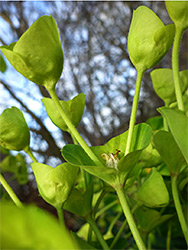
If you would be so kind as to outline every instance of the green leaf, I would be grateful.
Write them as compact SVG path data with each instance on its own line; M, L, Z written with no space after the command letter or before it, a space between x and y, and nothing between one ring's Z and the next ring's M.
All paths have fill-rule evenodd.
M67 101L60 101L61 104L63 109L67 115L70 119L73 125L76 127L78 126L80 122L84 111L85 103L85 95L82 93L78 95L71 100ZM42 101L50 118L54 124L62 130L65 131L69 131L69 130L67 126L56 108L56 107L52 99L43 97Z
M143 123L136 126L134 128L133 138L130 157L128 153L128 155L124 156L126 144L128 133L127 131L120 135L113 138L109 141L103 146L91 147L92 150L101 161L101 166L96 166L85 152L80 146L76 145L66 145L62 150L62 155L70 164L82 167L84 169L91 174L100 178L104 181L111 185L114 185L117 175L122 174L121 178L124 183L123 178L128 175L128 173L135 165L137 160L140 153L135 151L140 151L146 147L150 143L151 137L151 129L149 125ZM107 154L116 152L116 149L121 150L120 157L124 157L119 161L120 167L119 172L114 168L107 167L105 160L102 159L101 156L103 153Z
M56 249L60 249L65 250L70 249L74 250L78 248L66 230L59 225L55 218L45 211L33 206L29 206L21 208L5 203L1 203L1 226L0 230L1 246L2 249L43 249L47 250Z
M81 238L77 236L77 234L73 232L70 233L72 234L74 241L75 239L76 244L78 245L80 249L85 250L94 250L97 248L94 248L94 247L90 245L82 239Z
M158 96L164 101L167 106L173 102L177 101L176 100L175 87L174 89L173 73L171 69L160 68L162 69L156 69L154 70L150 73L151 75L152 80L154 89ZM188 70L184 70L179 73L180 77L181 86L182 94L186 91L188 84Z
M92 201L93 186L91 182L85 193L81 193L77 188L73 189L68 199L65 201L64 206L63 208L68 211L83 217L87 216L91 211Z
M175 30L174 29L174 25L169 25L165 26L161 20L158 17L152 10L145 6L139 6L133 13L133 17L132 19L128 36L128 49L130 58L134 66L136 67L137 71L141 71L143 72L148 69L152 67L160 61L169 50L173 42L174 34Z
M175 23L177 27L181 27L184 30L188 28L188 2L186 1L165 1L166 7L169 14L169 15L174 23Z
M53 168L50 166L44 164L38 163L32 163L31 166L34 173L39 191L40 194L45 201L52 205L56 208L61 208L63 204L70 194L75 182L76 177L79 170L67 163L64 163L60 165L55 168Z
M14 150L19 151L29 146L30 142L30 132L24 117L22 113L19 109L15 107L10 107L12 108L8 108L3 111L0 117L0 125L1 129L0 138L0 142L1 146L10 150Z
M158 131L154 136L153 141L156 148L159 152L164 161L168 167L171 173L176 174L174 173L179 173L180 170L182 166L186 164L185 159L180 150L174 138L170 132L164 131Z
M163 120L162 116L154 116L156 117L152 117L146 120L146 123L150 125L152 129L153 130L157 130L163 128Z
M138 222L138 223L141 227L142 231L143 231L148 234L150 232L155 228L169 219L174 215L167 214L165 215L161 215L159 211L152 209L148 208L141 206L143 207L138 208L135 212L135 216Z
M0 70L3 74L6 70L7 68L7 66L4 59L2 55L0 53Z
M188 164L188 118L183 112L179 110L174 110L169 108L161 107L163 108L159 108L158 110L164 117L166 119L171 132L177 144L185 158L185 159Z
M155 168L152 168L152 169L148 177L141 187L140 188L138 192L138 196L137 197L140 202L142 202L145 206L152 207L159 207L166 206L169 202L169 195L166 187L162 177L159 173Z
M61 43L56 23L52 16L41 16L37 21L33 23L29 29L23 34L17 42L13 43L8 46L0 46L1 50L6 57L15 69L24 76L28 79L40 85L43 85L49 88L53 88L56 84L60 77L62 72L64 59L63 54Z

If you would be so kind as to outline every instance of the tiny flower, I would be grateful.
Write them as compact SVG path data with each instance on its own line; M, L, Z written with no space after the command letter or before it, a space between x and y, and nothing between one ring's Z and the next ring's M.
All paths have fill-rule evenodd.
M117 150L115 151L117 151L116 154L110 153L108 155L105 153L104 152L101 156L102 160L103 158L106 162L106 166L110 168L116 168L114 169L118 170L117 166L118 166L119 159L118 157L118 153L121 151Z
M130 58L133 64L137 69L143 72L157 64L164 56L168 51L173 43L174 33L174 25L172 24L165 26L159 18L153 11L148 8L144 6L139 6L133 13L132 19L128 36L128 49Z
M4 110L0 117L0 126L1 130L0 135L0 144L1 146L10 150L14 150L19 151L24 149L29 146L30 142L30 132L24 117L21 111L17 108L15 107L11 107L13 108L8 108Z
M59 79L61 75L64 61L62 48L59 35L57 26L55 21L52 16L42 16L35 22L31 26L20 38L17 42L12 43L8 46L0 46L1 50L6 57L15 69L25 77L30 80L38 84L49 88L53 88Z

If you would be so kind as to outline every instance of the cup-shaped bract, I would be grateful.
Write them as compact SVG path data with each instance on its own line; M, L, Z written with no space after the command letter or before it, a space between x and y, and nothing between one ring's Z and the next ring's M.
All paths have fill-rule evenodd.
M31 166L35 176L40 195L41 195L44 200L56 208L61 208L63 204L70 194L71 191L74 185L76 177L78 172L78 168L76 168L67 163L65 163L61 164L54 168L50 166L44 164L38 163L32 163Z
M188 28L188 1L165 1L167 10L170 17L174 23L175 23L176 27L180 27L184 30Z
M59 79L61 75L63 68L63 64L64 60L62 48L57 26L55 21L52 16L42 16L30 26L30 27L20 38L17 42L12 43L8 46L1 46L1 50L6 57L15 69L25 77L30 80L38 84L49 88L53 88Z
M0 145L10 150L14 150L18 151L23 150L30 145L30 132L24 117L22 113L19 109L15 107L10 107L12 108L8 108L3 111L0 117Z
M144 6L139 6L133 13L132 19L128 36L128 49L130 58L133 64L137 70L143 72L157 64L164 56L168 51L172 45L174 36L175 29L173 24L165 26L156 14L149 8Z

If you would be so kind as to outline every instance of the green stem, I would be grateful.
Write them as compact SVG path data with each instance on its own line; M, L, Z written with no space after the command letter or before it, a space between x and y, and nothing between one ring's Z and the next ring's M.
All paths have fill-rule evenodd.
M110 203L104 207L96 214L96 218L97 218L101 215L106 211L115 205L118 204L118 200L116 200Z
M180 110L184 111L184 106L182 93L180 84L179 69L179 51L181 38L184 30L180 27L177 27L176 25L176 29L174 41L172 53L172 64L173 74L174 84L176 96L178 107Z
M172 193L173 197L175 206L179 220L184 236L187 243L188 246L188 227L187 227L185 219L183 213L181 205L179 198L177 186L177 177L178 176L174 175L171 177Z
M127 224L127 223L126 219L121 226L118 232L112 242L110 246L111 250L113 248L119 239Z
M112 242L110 246L111 250L113 248L123 232L127 224L127 223L126 219L121 226L117 234ZM131 211L132 213L133 214L137 208L141 206L140 204L136 204L132 209Z
M137 76L135 92L133 103L131 114L130 122L129 127L128 133L127 142L125 153L125 155L129 153L130 151L132 138L133 136L133 132L136 119L137 109L139 100L139 96L140 90L143 74L145 72L141 71L139 71L137 72Z
M55 91L55 89L48 89L49 94L51 95L52 99L58 110L61 116L69 129L71 133L84 150L96 165L102 165L102 163L101 162L89 147L78 132L75 127L70 120L64 110L59 100Z
M171 240L172 225L172 220L170 220L169 223L167 236L166 247L167 250L170 250Z
M34 155L33 154L29 146L23 150L30 156L30 157L34 163L37 163L38 162Z
M63 229L65 229L65 225L63 213L62 208L56 208L59 220L59 222Z
M90 217L89 217L86 219L88 223L89 223L93 230L97 238L101 245L104 250L110 250L109 246L108 246L103 237L94 220Z
M95 216L99 207L100 204L104 197L107 193L107 191L103 189L100 195L99 194L99 198L98 198L93 210L93 215L95 219Z
M167 120L164 116L163 118L163 123L164 129L165 131L169 131L168 126ZM166 104L165 103L165 107L169 108L168 107L170 106Z
M129 207L125 196L124 191L122 187L116 187L116 191L120 201L122 208L128 224L129 226L136 243L139 250L146 250L146 248L141 237L139 232L137 228L132 214Z
M16 195L12 189L1 174L0 175L0 181L2 185L9 195L13 201L16 205L16 206L21 207L23 207L23 205Z

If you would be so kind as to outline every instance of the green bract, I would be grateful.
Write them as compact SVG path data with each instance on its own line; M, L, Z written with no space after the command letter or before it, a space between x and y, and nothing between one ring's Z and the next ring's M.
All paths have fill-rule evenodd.
M168 51L173 43L174 33L174 25L172 24L165 26L163 23L152 10L144 6L140 6L133 12L133 16L129 32L128 39L128 49L130 58L133 64L136 68L138 70L144 71L152 67L159 62Z
M57 26L55 21L52 16L42 16L35 22L31 26L20 38L17 42L12 43L8 46L1 46L1 50L6 57L16 70L28 79L38 84L49 88L53 88L59 79L61 75L63 67L63 53Z
M60 101L61 104L68 117L69 117L73 125L76 127L78 126L80 122L84 111L85 103L85 95L82 93L78 95L71 100L67 101ZM62 118L55 105L52 99L50 98L45 98L45 96L42 100L42 101L45 106L48 115L54 124L64 131L69 131L68 127L67 126Z
M10 150L14 150L19 151L24 149L29 146L30 142L30 132L24 117L22 113L19 109L15 107L11 107L4 110L0 117L0 126L1 130L0 135L0 145Z
M188 29L188 2L186 1L165 1L166 5L166 7L168 11L170 17L177 27L181 27L184 31L187 27Z
M73 187L78 170L74 167L67 163L64 163L54 168L50 166L44 164L38 163L32 163L31 166L35 176L40 194L45 201L52 205L56 208L61 208L63 204L68 197Z

